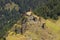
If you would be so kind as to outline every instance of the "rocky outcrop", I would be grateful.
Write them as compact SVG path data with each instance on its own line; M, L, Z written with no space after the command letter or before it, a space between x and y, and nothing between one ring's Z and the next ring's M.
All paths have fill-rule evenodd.
M20 34L21 35L21 34L26 37L26 40L53 40L55 36L54 36L54 34L53 35L50 29L47 28L45 24L45 19L42 18L42 17L38 17L38 16L36 16L35 14L32 14L31 15L29 14L29 15L23 14L22 18L13 26L13 28L11 29L11 31L13 30L14 33L16 33L15 35L17 34ZM32 12L31 12L32 13ZM14 34L13 35L14 35Z
M33 14L30 14L33 12L30 12L29 16L28 14L24 15L24 18L22 20L24 21L21 21L22 25L22 31L24 34L23 30L24 31L28 29L29 30L31 26L32 28L32 24L34 27L40 27L41 22L40 21L39 17Z

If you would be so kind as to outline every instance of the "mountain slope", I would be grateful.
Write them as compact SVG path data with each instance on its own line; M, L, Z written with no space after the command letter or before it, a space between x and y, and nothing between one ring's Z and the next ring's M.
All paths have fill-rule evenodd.
M8 34L8 36L6 37L7 40L59 40L60 38L59 36L60 34L59 34L60 29L59 29L60 27L59 26L55 25L55 23L51 22L50 20L44 20L42 17L39 17L33 14L29 16L29 15L27 15L26 14L22 17L22 20L17 21L17 23L13 25L12 29L8 31L9 34ZM45 23L44 27L42 25ZM32 18L36 18L36 20ZM23 20L23 21L22 21ZM21 29L22 28L22 29Z

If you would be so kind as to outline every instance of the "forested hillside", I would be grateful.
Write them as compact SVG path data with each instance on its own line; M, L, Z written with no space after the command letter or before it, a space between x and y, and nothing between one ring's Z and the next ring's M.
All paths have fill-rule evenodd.
M19 20L20 20L22 16L21 15L31 9L34 13L35 14L42 17L46 19L49 19L58 20L58 17L60 17L60 0L0 0L0 38L4 38L3 37L7 32L8 30L12 28L13 24L14 24Z
M4 8L5 4L10 3L11 4L13 2L19 6L19 12L21 12L29 10L30 7L37 15L42 16L45 18L46 18L59 19L56 17L60 16L60 10L59 12L60 8L60 0L0 0L0 8L3 10L5 10L1 8Z

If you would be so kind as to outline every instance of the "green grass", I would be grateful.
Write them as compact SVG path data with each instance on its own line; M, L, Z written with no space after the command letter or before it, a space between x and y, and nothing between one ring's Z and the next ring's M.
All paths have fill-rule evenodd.
M52 31L56 31L55 32L60 30L60 28L57 24L52 22L48 20L46 20L46 23L47 27L51 28Z
M60 40L60 24L59 26L60 22L60 19L55 22L55 23L49 20L46 20L46 26L51 30L54 35L56 35L56 39L54 40Z

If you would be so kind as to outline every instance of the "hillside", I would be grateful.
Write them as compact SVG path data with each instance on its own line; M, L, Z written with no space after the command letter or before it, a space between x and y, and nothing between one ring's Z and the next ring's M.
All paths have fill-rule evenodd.
M13 27L8 31L8 36L6 37L6 40L60 40L60 36L59 35L60 35L60 32L59 31L60 31L59 27L60 28L59 25L56 25L56 23L59 23L60 21L59 21L60 19L59 19L56 23L53 22L50 19L47 19L47 20L44 19L42 17L38 17L37 15L33 14L31 16L26 14L21 18L22 19L17 21L18 22L13 25ZM33 18L36 18L36 20L34 20ZM44 27L43 27L43 24L44 24ZM21 22L23 22L22 24ZM24 22L24 21L26 21ZM23 21L22 21L23 20ZM58 21L59 21L59 22ZM45 23L45 24L44 23ZM22 28L22 29L21 29Z
M0 0L0 40L60 40L60 0Z

